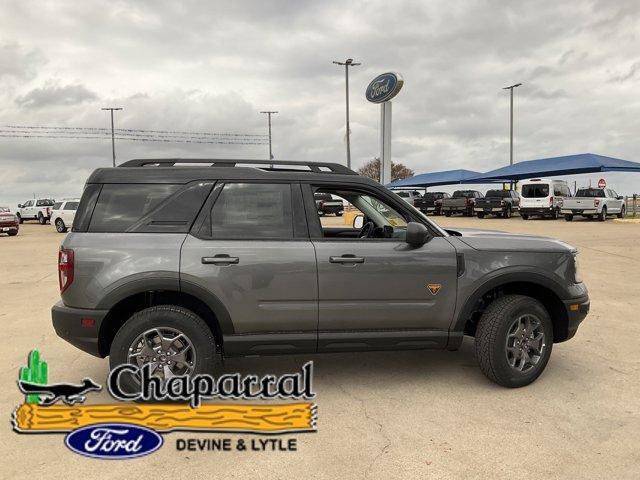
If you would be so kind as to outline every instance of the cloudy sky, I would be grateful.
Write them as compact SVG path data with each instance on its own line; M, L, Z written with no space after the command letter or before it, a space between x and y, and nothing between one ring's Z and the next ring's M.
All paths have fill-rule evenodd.
M330 62L351 57L363 64L351 70L352 159L355 169L379 153L379 107L365 101L364 88L376 74L390 70L401 72L406 83L394 102L393 156L419 173L456 168L487 170L508 164L508 93L500 88L521 81L524 85L516 90L515 161L568 154L590 152L640 161L640 4L635 0L502 2L498 1L323 1L111 1L0 1L0 6L0 125L107 127L109 119L102 106L122 106L125 110L116 114L117 128L266 134L266 119L259 110L278 110L273 123L275 158L344 162L344 71ZM111 145L109 140L15 139L0 137L0 203L14 205L35 195L61 198L80 194L85 178L94 168L111 165ZM266 158L267 146L169 144L120 141L116 146L118 159L165 156ZM622 193L640 192L640 175L608 174L609 184ZM580 185L599 175L578 177Z

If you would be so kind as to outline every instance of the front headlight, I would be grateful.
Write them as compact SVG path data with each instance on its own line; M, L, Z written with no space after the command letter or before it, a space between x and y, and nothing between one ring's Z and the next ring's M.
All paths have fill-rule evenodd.
M579 265L578 258L578 252L574 252L572 256L573 257L574 275L574 282L577 283L582 283L583 281L580 275Z

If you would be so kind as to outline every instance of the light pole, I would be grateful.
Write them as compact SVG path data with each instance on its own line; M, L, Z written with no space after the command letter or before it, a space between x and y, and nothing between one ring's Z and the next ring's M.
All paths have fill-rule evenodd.
M357 63L353 62L353 59L348 59L344 61L346 62L333 61L333 64L345 66L346 92L346 138L347 160L347 167L351 169L350 146L350 138L349 115L349 67L361 65L361 63Z
M271 116L272 114L276 114L279 112L275 111L261 111L260 113L269 115L268 116L268 125L269 147L269 159L272 160L274 159L272 152L272 143L271 122Z
M121 107L106 107L101 109L101 110L106 111L110 111L111 119L111 129L112 143L112 147L113 167L117 166L116 165L115 147L114 134L114 119L113 112L123 110L123 108Z
M513 90L518 87L522 85L522 83L518 83L507 87L502 88L506 90L510 90L510 165L513 165Z

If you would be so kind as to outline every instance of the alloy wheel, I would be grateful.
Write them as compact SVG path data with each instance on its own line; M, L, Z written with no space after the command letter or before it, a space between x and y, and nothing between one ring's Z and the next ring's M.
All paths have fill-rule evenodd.
M508 363L511 368L521 373L525 373L529 371L537 365L542 357L546 346L546 339L542 323L537 316L530 314L525 314L515 319L509 328L505 346L505 351Z
M152 375L157 376L166 381L177 375L190 375L194 371L196 359L196 353L192 342L184 333L177 329L169 327L157 327L145 331L132 342L128 350L128 363L141 367L148 364Z

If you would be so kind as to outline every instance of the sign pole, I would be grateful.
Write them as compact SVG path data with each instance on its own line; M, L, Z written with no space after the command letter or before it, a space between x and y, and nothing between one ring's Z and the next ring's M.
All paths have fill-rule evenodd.
M382 103L381 104L381 126L380 169L380 184L385 185L391 182L391 140L392 118L392 101L387 101Z

